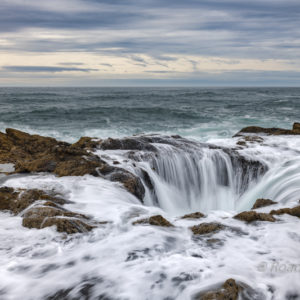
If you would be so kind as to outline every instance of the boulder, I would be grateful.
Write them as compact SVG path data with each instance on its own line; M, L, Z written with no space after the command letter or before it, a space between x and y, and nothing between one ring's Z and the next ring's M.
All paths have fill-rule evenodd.
M238 285L234 279L228 279L222 286L219 290L215 291L209 291L195 298L195 300L237 300L242 289L242 287Z
M259 213L255 211L247 211L240 213L233 217L236 219L250 223L256 221L262 221L275 222L276 220L272 215L265 213Z
M147 224L155 226L168 227L173 227L174 225L172 224L167 220L160 215L154 215L156 216L152 216L149 218L138 220L132 223L134 224L132 225Z
M208 234L217 232L223 229L224 229L225 226L219 223L215 223L213 222L211 223L201 223L201 224L190 227L190 230L194 233L192 234L199 235Z
M257 134L261 133L269 135L300 135L300 123L294 123L293 125L293 129L272 128L265 128L256 126L252 126L246 127L241 130L236 134L233 136L236 137L241 136L245 134L246 133Z
M261 198L262 199L257 199L252 208L253 209L257 209L263 207L269 206L272 205L277 204L277 202L275 202L269 199L265 199Z
M205 215L200 212L194 212L196 213L187 214L181 217L181 219L197 219L205 217Z
M300 206L296 206L298 207L290 208L284 208L276 210L273 210L269 213L272 215L277 215L288 214L292 216L294 216L300 218Z

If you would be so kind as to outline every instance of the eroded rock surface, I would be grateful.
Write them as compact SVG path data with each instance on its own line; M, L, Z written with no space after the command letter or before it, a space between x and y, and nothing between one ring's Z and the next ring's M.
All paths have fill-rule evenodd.
M145 193L144 187L141 181L138 177L126 170L119 168L110 166L98 156L87 150L97 148L100 142L88 137L81 138L77 143L73 144L58 141L53 138L36 135L32 135L15 129L6 129L6 134L0 133L0 163L13 163L15 167L15 173L46 172L50 172L60 176L81 176L86 175L101 176L112 181L116 181L122 183L126 189L142 201Z
M237 300L242 289L243 288L239 286L234 279L228 279L222 286L219 290L215 291L210 291L195 298L195 300Z
M290 208L284 208L276 210L273 210L269 213L272 215L277 215L288 214L292 216L294 216L300 218L300 206L296 206L298 207Z
M261 198L262 199L257 199L252 208L252 209L256 209L268 206L277 204L277 202L275 202L269 199L265 199Z
M194 212L196 213L187 214L181 217L181 219L197 219L205 217L205 215L200 212Z
M256 221L262 221L275 222L276 220L272 215L265 213L259 213L255 211L246 211L240 213L233 217L236 219L250 223Z
M219 223L211 222L213 223L201 223L201 224L190 227L190 229L193 233L193 234L197 235L201 235L213 233L217 232L225 228L225 226Z
M147 218L135 221L134 223L133 221L133 225L146 224L152 225L154 226L169 227L173 227L174 225L172 224L167 220L160 215L155 215L157 216L152 216L149 218Z
M86 232L91 230L95 227L87 216L69 211L63 208L62 205L70 202L56 195L52 195L43 191L35 189L29 190L18 190L8 187L0 187L0 210L9 211L16 215L20 214L23 218L22 225L28 228L35 228L39 229L52 226L56 226L58 232L64 232L69 234Z
M272 128L265 128L256 126L252 126L246 127L239 131L234 137L236 137L244 135L246 133L257 134L261 133L269 135L300 135L300 123L294 123L292 129Z

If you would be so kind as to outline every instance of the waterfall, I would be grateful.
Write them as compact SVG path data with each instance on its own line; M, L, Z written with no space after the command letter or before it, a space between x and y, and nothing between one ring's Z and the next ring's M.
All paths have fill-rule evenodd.
M196 149L180 149L172 145L162 144L156 144L158 151L157 153L147 153L147 156L140 156L138 163L144 174L147 173L148 191L144 200L145 204L151 206L159 206L164 210L175 215L180 214L198 211L207 212L213 210L235 210L239 199L251 184L252 186L264 172L267 167L257 162L248 161L234 152L227 151L222 149L216 149L200 146ZM139 176L143 176L140 172Z

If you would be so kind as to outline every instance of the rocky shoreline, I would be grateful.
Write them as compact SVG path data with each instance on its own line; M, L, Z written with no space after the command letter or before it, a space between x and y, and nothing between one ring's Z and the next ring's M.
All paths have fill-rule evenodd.
M95 152L99 150L127 150L126 156L134 161L148 160L159 155L156 144L166 144L180 150L189 151L195 147L194 143L178 136L166 137L155 135L136 136L120 139L107 139L103 140L89 137L83 137L77 142L73 144L59 141L53 138L30 134L14 129L7 129L5 133L0 133L0 173L10 176L17 174L29 174L48 173L60 177L89 175L120 184L125 189L143 204L146 190L154 193L153 183L147 172L143 169L133 172L119 166L120 162L113 160L109 163L105 158ZM22 217L22 225L27 228L41 229L54 226L58 232L69 234L84 234L106 224L110 220L99 222L91 216L72 211L64 207L71 202L64 195L51 191L35 189L15 189L4 185L0 187L0 210ZM238 213L232 218L250 226L258 226L263 222L278 222L277 216L287 214L296 218L300 218L300 205L261 212L260 209L279 204L270 199L257 199L251 210ZM195 237L204 236L209 244L221 242L211 237L216 233L223 230L243 232L241 228L232 227L221 223L206 221L207 215L202 212L194 212L181 216L176 220L191 220L200 222L188 227L191 235ZM246 127L234 136L239 138L236 147L247 147L248 143L263 143L263 135L300 135L300 123L295 123L292 130L274 128ZM218 290L213 289L195 296L195 299L238 299L247 289L248 293L251 288L233 279L228 279ZM229 149L203 144L203 147L222 150L229 155L232 163L241 166L239 170L245 178L249 168L253 168L255 176L266 173L267 169L260 161L254 161L240 155L236 148ZM146 218L135 217L130 225L139 226L155 226L177 230L182 226L176 222L171 222L161 215L153 215Z

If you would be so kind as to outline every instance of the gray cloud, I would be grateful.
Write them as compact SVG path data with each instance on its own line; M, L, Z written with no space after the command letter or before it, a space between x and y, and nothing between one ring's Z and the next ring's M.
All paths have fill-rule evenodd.
M36 73L45 72L50 73L69 72L84 72L97 71L97 69L82 68L70 67L59 67L39 66L5 66L1 69L3 69L6 71L14 72L29 73Z
M227 64L236 64L241 59L280 59L289 61L291 65L300 59L300 0L254 0L250 1L230 0L123 0L72 0L62 1L62 5L57 5L51 1L43 2L37 0L17 1L2 0L0 4L0 50L7 51L39 53L40 52L82 52L125 57L137 64L144 67L149 66L149 61L141 55L147 55L153 58L156 63L166 67L167 62L178 60L171 55L220 56L219 62L224 63L223 58L231 58ZM7 66L2 69L7 72L53 73L70 72L88 72L97 70L82 67L81 62L67 63L62 62L59 67L33 66L29 67L15 66ZM199 68L196 62L191 61L195 74ZM270 73L264 73L275 81L278 80ZM226 76L233 81L235 77L226 72ZM251 73L250 77L255 76L261 78L259 74ZM112 67L104 62L99 66ZM75 6L81 4L76 10ZM211 75L206 74L207 78Z

